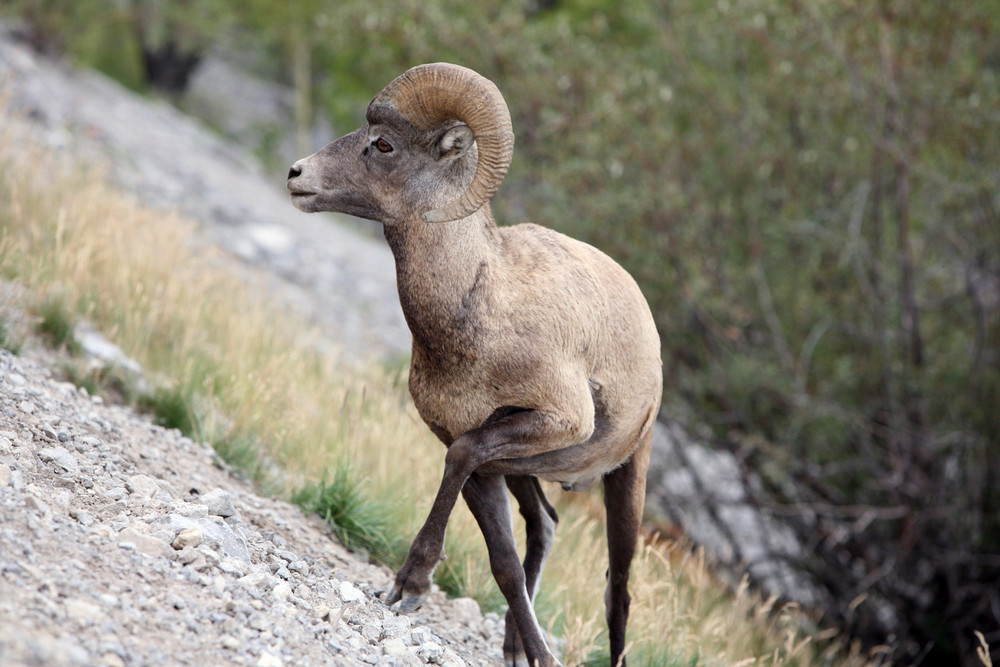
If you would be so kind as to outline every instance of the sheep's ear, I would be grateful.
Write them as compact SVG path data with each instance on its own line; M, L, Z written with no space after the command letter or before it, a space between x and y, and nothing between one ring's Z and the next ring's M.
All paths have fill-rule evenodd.
M432 154L435 159L454 159L462 156L470 149L474 142L474 137L470 128L466 125L456 125L443 133L434 144L432 148Z

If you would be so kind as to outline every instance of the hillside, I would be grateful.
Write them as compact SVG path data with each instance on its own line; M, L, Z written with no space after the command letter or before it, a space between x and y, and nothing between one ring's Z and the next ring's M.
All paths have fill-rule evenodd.
M151 663L178 650L152 628L178 624L191 630L191 663L232 660L287 661L335 660L342 653L382 662L398 621L369 596L379 588L362 558L358 575L326 551L317 523L284 504L281 517L258 514L271 505L232 477L210 448L150 425L124 408L111 408L114 418L138 421L118 424L63 382L65 364L30 338L19 357L4 357L10 367L3 464L10 472L2 486L11 526L2 560L11 563L11 600L32 611L3 642L14 660L45 663L63 660ZM55 219L36 228L22 215L28 238L81 245L50 265L79 271L41 285L74 292L72 311L94 313L120 297L122 310L170 296L171 310L213 310L219 297L234 303L229 323L252 332L240 340L253 342L260 322L256 301L292 305L288 319L297 342L360 364L373 353L394 363L409 341L396 301L391 259L385 246L352 223L299 215L256 162L166 104L134 95L101 77L37 57L14 44L0 42L0 64L10 100L4 126L7 147L35 156L38 141L65 158L103 167L116 193L96 185L94 194L45 208ZM290 385L254 387L254 366L238 364L220 375L190 375L198 392L239 376L250 393L234 396L221 420L269 423L265 446L283 447L291 421L280 413L286 407L325 424L305 438L312 448L278 482L287 496L302 479L314 483L340 461L337 447L364 448L375 442L390 466L361 473L377 497L395 497L402 466L408 494L441 478L417 447L393 449L426 433L412 414L399 410L401 391L382 392L376 384L399 382L398 374L348 385L344 395L283 393ZM704 561L674 571L662 552L645 549L638 570L634 630L645 664L661 664L665 656L699 656L702 664L728 664L751 655L773 655L773 664L810 664L799 616L772 612L774 600L762 604L741 585L736 596L706 573ZM692 444L679 428L660 426L651 478L650 508L663 512L736 565L745 563L758 581L783 594L800 586L782 559L798 557L800 547L746 502L743 474L732 456ZM594 499L575 495L576 511L565 515L552 596L543 590L540 605L564 635L572 662L600 653L600 587L604 545ZM466 623L410 633L396 660L496 659L499 640L497 618L471 615ZM183 328L155 307L125 317L137 329L129 350L140 355L157 326L180 338L200 338L161 373L219 357L216 339ZM493 589L479 536L473 532L440 568L486 605ZM174 208L198 225L167 253L155 231L134 234L115 225L169 226ZM270 373L303 356L279 336L262 368ZM113 289L88 281L83 265L97 254L121 285ZM207 267L221 271L202 276L200 286L218 281L215 289L179 298L170 288ZM67 535L81 541L81 576L58 561ZM298 621L268 635L270 625L253 614L274 608ZM107 204L120 192L165 213L151 215ZM237 512L224 520L204 503L203 495L230 497ZM50 641L64 622L79 624L81 640ZM366 394L383 392L388 412L371 413ZM23 557L34 570L21 571L12 544L31 544ZM6 318L19 307L16 290L0 302ZM105 316L106 330L122 341L121 320ZM81 581L73 590L46 585L62 576ZM466 601L439 607L462 615L474 605ZM419 473L399 464L399 455L427 469ZM168 261L143 274L143 258ZM489 634L485 652L465 642ZM430 623L437 606L409 623ZM233 266L242 290L228 291ZM105 289L99 308L87 290ZM232 633L235 626L247 624L259 634ZM120 439L99 435L107 422ZM357 415L345 409L360 392ZM102 642L109 634L120 638L109 650ZM131 638L148 633L152 639L140 646ZM185 550L200 530L202 545ZM196 317L184 324L212 328ZM354 646L357 631L370 645ZM147 587L129 579L133 568ZM578 562L582 547L595 555ZM208 428L204 440L220 444ZM78 205L98 209L77 215ZM804 588L798 598L816 602ZM268 403L270 391L283 403Z
M0 665L323 664L486 665L499 663L502 623L494 614L484 618L472 599L446 600L441 592L419 613L403 618L387 610L375 594L391 584L391 572L342 547L320 520L287 503L261 496L220 460L213 450L124 407L108 404L65 381L65 358L31 336L17 356L0 349ZM317 344L364 354L396 355L409 344L396 301L391 257L385 247L348 227L298 214L252 161L164 103L135 97L104 78L38 57L18 45L0 40L0 76L7 100L2 129L11 144L37 142L106 170L110 180L148 206L180 210L200 223L198 242L242 260L244 281L271 292L329 335ZM0 290L0 311L6 324L25 319L18 288L5 283Z
M287 503L263 497L232 473L211 448L155 425L128 409L108 404L60 379L59 358L42 347L19 357L0 349L0 585L0 665L280 665L284 664L499 665L502 624L494 614L484 619L472 599L447 600L438 592L424 609L410 616L397 616L375 596L390 585L392 573L339 546L320 520Z

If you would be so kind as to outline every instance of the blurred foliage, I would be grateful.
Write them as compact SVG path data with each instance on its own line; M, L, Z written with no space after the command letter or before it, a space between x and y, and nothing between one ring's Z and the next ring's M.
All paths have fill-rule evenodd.
M48 344L54 347L65 349L69 354L76 356L80 354L81 348L74 335L75 319L75 314L64 296L60 294L53 294L48 297L40 304L37 324L35 328L37 333L44 337Z
M311 0L305 3L252 0L237 10L214 0L188 0L176 22L201 35L181 40L202 48L227 27L233 45L256 52L298 90L302 123L321 106L345 132L362 122L366 101L405 68L421 62L451 59L496 80L511 107L518 145L508 182L493 203L499 220L513 222L528 218L589 241L623 262L649 298L663 338L666 407L711 427L720 444L734 449L763 482L761 502L790 517L817 555L807 567L838 601L827 613L873 644L896 632L898 657L972 655L972 630L997 628L995 583L1000 577L1000 302L1000 5L994 0L942 3L776 0L651 1L570 0L464 3L453 0ZM143 3L22 0L10 3L50 44L127 71L128 41L83 48Z

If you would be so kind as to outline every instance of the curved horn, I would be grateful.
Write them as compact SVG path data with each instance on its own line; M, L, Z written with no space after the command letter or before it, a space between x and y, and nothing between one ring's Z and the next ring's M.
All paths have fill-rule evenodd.
M498 89L492 82L470 69L447 63L433 63L411 68L389 84L373 99L369 107L384 105L393 107L408 121L420 130L429 131L448 120L460 120L469 126L478 145L478 163L474 179L462 196L443 207L426 212L422 217L426 222L443 222L461 219L477 211L495 194L506 175L512 159L514 137L509 111Z

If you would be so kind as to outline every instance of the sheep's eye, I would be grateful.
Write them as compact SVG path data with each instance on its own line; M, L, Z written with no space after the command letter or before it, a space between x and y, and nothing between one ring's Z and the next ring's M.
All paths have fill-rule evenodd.
M378 138L374 143L376 147L380 152L385 153L390 153L393 149L392 145L390 144L382 138Z

